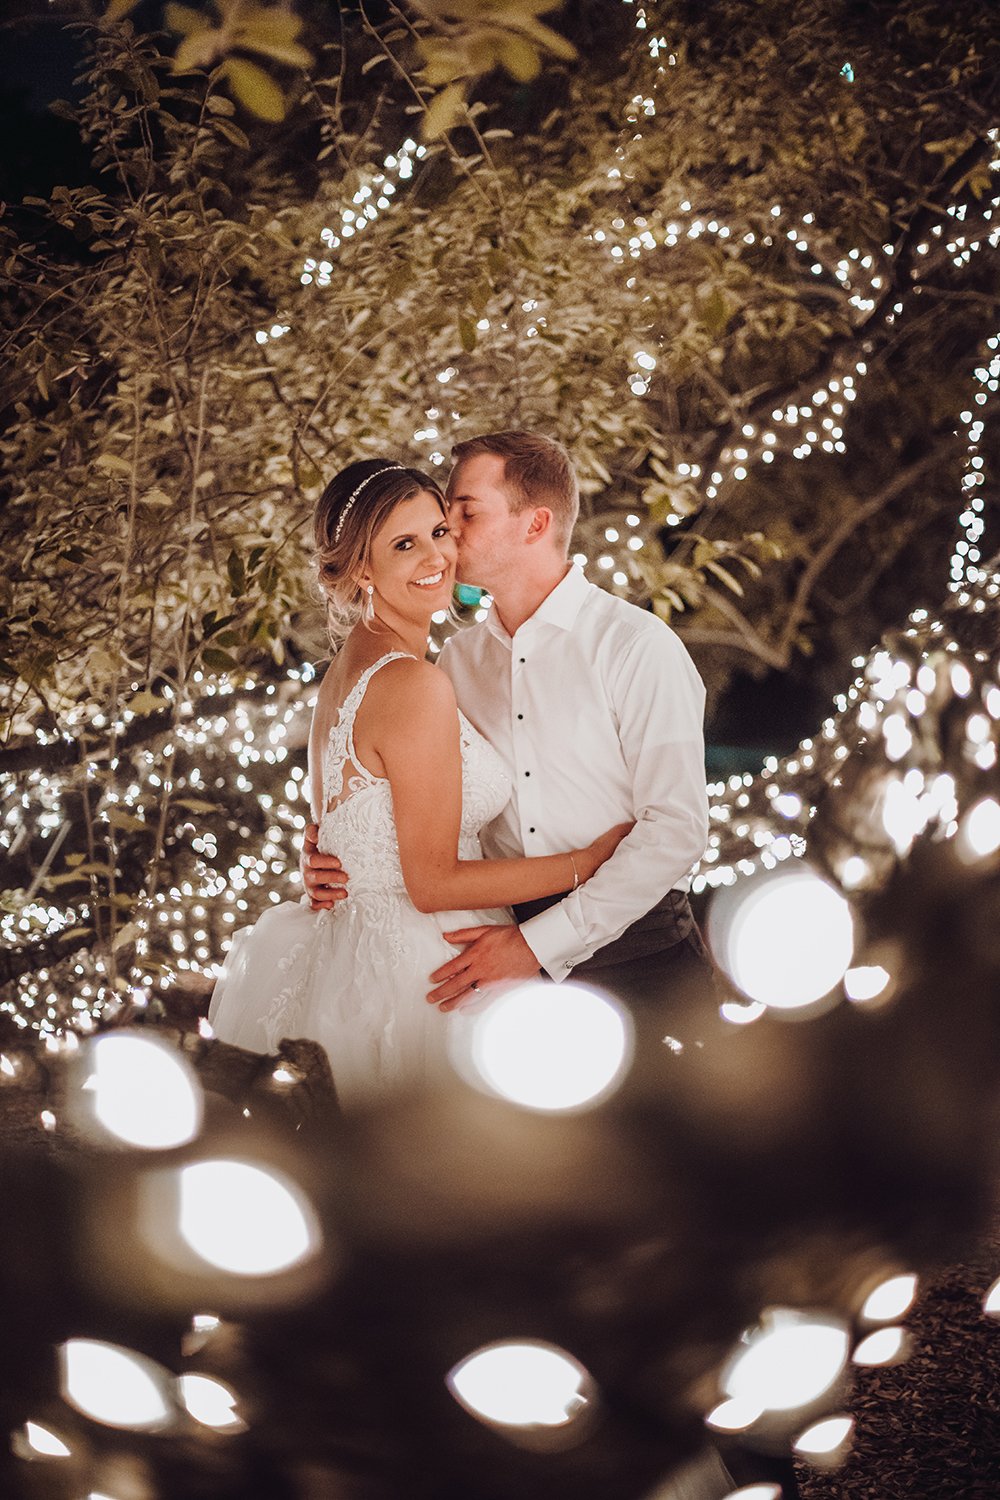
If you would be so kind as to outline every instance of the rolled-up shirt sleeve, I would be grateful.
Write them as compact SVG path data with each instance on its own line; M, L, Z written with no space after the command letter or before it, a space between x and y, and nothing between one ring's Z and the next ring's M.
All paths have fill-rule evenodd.
M704 686L681 640L667 628L639 632L617 659L607 687L616 718L621 751L632 783L634 828L592 878L553 907L521 923L521 932L545 972L559 981L652 909L672 887L683 885L691 869L702 857L707 843L708 807L704 760Z

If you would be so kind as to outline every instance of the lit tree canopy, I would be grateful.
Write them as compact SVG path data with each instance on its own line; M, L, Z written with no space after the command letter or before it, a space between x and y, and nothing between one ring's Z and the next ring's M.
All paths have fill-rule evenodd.
M449 134L419 146L423 105L445 80L440 54L430 69L395 11L384 23L349 14L327 78L302 76L283 127L238 118L223 71L171 74L170 60L126 22L98 34L78 118L95 158L94 181L17 211L6 228L6 270L15 291L6 309L3 656L9 734L54 721L72 702L125 696L165 682L184 695L193 673L318 649L305 524L323 479L352 456L386 451L441 468L457 435L514 423L541 427L570 444L587 496L580 546L591 554L611 514L637 509L643 548L608 548L621 589L673 613L693 644L725 648L707 663L788 666L822 620L855 613L899 552L951 538L962 461L953 435L981 338L994 329L998 292L992 201L997 46L987 6L864 6L811 4L650 8L600 6L561 19L580 44L576 63L551 60L535 85L486 84L492 103L460 108ZM864 549L865 567L843 566L850 545Z

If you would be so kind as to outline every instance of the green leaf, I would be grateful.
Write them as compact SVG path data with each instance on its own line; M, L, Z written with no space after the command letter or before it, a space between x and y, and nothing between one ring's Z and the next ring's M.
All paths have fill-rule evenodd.
M537 77L541 69L541 61L537 48L522 37L513 36L500 41L498 48L499 59L506 71L519 82L529 82Z
M226 44L226 39L222 31L212 28L204 27L184 37L177 48L174 59L174 72L181 72L209 66Z
M171 702L165 698L157 695L147 688L142 690L128 700L126 707L138 716L142 716L163 710L173 708Z
M458 83L452 83L436 95L427 107L422 124L422 134L426 140L436 139L455 126L464 111L465 104L464 91Z
M576 49L571 42L548 26L532 18L524 16L511 16L511 25L517 29L525 32L541 46L562 60L569 61L575 59L577 55Z
M129 463L118 455L113 453L105 453L98 456L94 461L94 467L126 475L131 475L132 467Z
M294 67L308 68L313 62L312 54L303 46L297 43L273 41L241 32L239 38L240 45L247 49Z
M277 43L290 43L300 34L303 22L294 11L278 6L242 5L238 7L239 26L237 33L242 45L250 45L261 38ZM252 38L252 42L247 42L246 37Z
M112 949L116 951L136 940L142 930L137 922L127 922L115 935L112 942Z
M154 826L118 807L110 808L106 815L109 825L129 832L156 833Z
M102 20L107 24L115 24L129 15L139 5L139 0L110 0Z
M465 352L470 353L475 349L477 342L477 331L474 323L470 318L460 317L458 322L460 341Z
M164 21L170 31L186 36L209 28L204 12L182 4L171 1L164 8Z
M230 583L231 594L236 598L245 592L246 584L246 575L244 562L240 554L234 550L229 555L227 559L227 571Z
M215 647L206 647L201 654L204 664L215 671L228 671L236 668L238 664L234 658L226 652Z
M228 78L234 94L244 107L258 118L271 123L277 123L284 119L286 112L286 101L282 90L266 72L255 64L240 58L226 58L221 67L221 72Z
M214 124L215 130L233 145L245 150L249 148L250 142L247 136L233 121L223 118L216 118Z
M728 588L739 597L744 597L744 590L741 584L726 569L723 565L710 559L704 563L705 570L711 573L721 581Z

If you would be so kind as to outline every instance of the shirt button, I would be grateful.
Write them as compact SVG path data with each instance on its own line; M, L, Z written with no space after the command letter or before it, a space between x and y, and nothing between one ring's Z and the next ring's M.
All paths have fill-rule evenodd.
M519 720L523 720L523 714L519 713L517 715L517 719Z
M525 777L530 777L530 771L525 771Z
M520 664L525 664L526 659L522 657L519 660Z
M534 826L529 828L529 833L534 834L536 830L535 830Z

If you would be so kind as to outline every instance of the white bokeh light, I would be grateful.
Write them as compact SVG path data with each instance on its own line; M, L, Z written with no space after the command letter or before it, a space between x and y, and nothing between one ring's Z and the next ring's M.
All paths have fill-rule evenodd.
M766 1316L761 1327L749 1334L733 1356L723 1379L723 1390L727 1396L770 1411L786 1411L811 1404L832 1386L844 1369L848 1357L849 1342L847 1330L842 1324L786 1309L774 1309Z
M839 891L806 866L760 876L718 896L709 914L709 927L716 958L726 973L750 999L777 1009L793 1009L812 1004L828 994L841 981L853 955L853 924L849 905Z
M245 1430L245 1424L235 1410L236 1394L224 1383L212 1377L197 1373L180 1375L177 1383L182 1403L190 1415L201 1424L219 1431Z
M450 1034L452 1060L468 1081L514 1103L545 1112L572 1110L595 1104L612 1092L623 1076L631 1057L631 1027L627 1016L612 1000L586 987L571 982L555 985L534 982L519 986L498 997L480 1014L463 1017Z
M1000 1278L991 1285L985 1297L983 1305L984 1311L988 1316L1000 1318Z
M897 1326L889 1326L877 1330L865 1337L856 1347L852 1357L854 1363L860 1366L877 1366L891 1364L898 1361L904 1352L906 1341L905 1330Z
M849 968L844 975L844 992L850 1000L862 1004L877 998L885 991L891 976L885 968L879 965L865 965Z
M905 1273L893 1276L880 1283L867 1297L861 1310L861 1317L868 1322L894 1323L909 1310L917 1294L918 1279L915 1273Z
M794 1445L796 1451L808 1456L815 1455L832 1455L845 1444L853 1429L855 1423L851 1417L845 1415L833 1417L814 1423L801 1433Z
M767 1013L767 1006L757 1002L746 1004L731 1000L723 1002L720 1008L720 1013L723 1019L732 1024L740 1026L748 1025L759 1019Z
M988 796L972 806L962 819L958 832L957 845L960 856L968 862L987 857L1000 850L1000 803Z
M63 1458L71 1456L71 1449L58 1435L43 1425L30 1420L25 1423L24 1434L25 1444L32 1455L47 1458Z
M735 1432L744 1430L755 1424L763 1414L764 1408L759 1402L740 1398L731 1398L722 1402L711 1411L706 1418L707 1425L720 1432Z
M451 1393L470 1413L486 1421L512 1427L562 1427L575 1419L589 1403L585 1390L590 1378L584 1368L561 1348L540 1342L524 1340L499 1343L482 1348L457 1364L446 1378Z
M747 1486L730 1492L725 1496L723 1500L782 1500L783 1492L780 1485L768 1482L764 1482Z
M165 1151L188 1143L196 1137L201 1127L203 1104L201 1087L187 1059L166 1043L135 1031L122 1030L105 1034L88 1042L80 1063L88 1071L80 1091L91 1097L92 1116L103 1130L125 1144L144 1149ZM87 1112L82 1112L81 1125L87 1127Z
M133 1430L159 1431L174 1419L174 1408L170 1398L169 1374L147 1357L113 1344L87 1339L71 1339L60 1347L61 1388L65 1400L83 1414L102 1424Z
M180 1197L178 1226L183 1240L202 1260L235 1276L262 1277L287 1271L311 1256L319 1246L321 1238L316 1216L301 1190L282 1173L243 1161L220 1159L193 1163L179 1172Z

